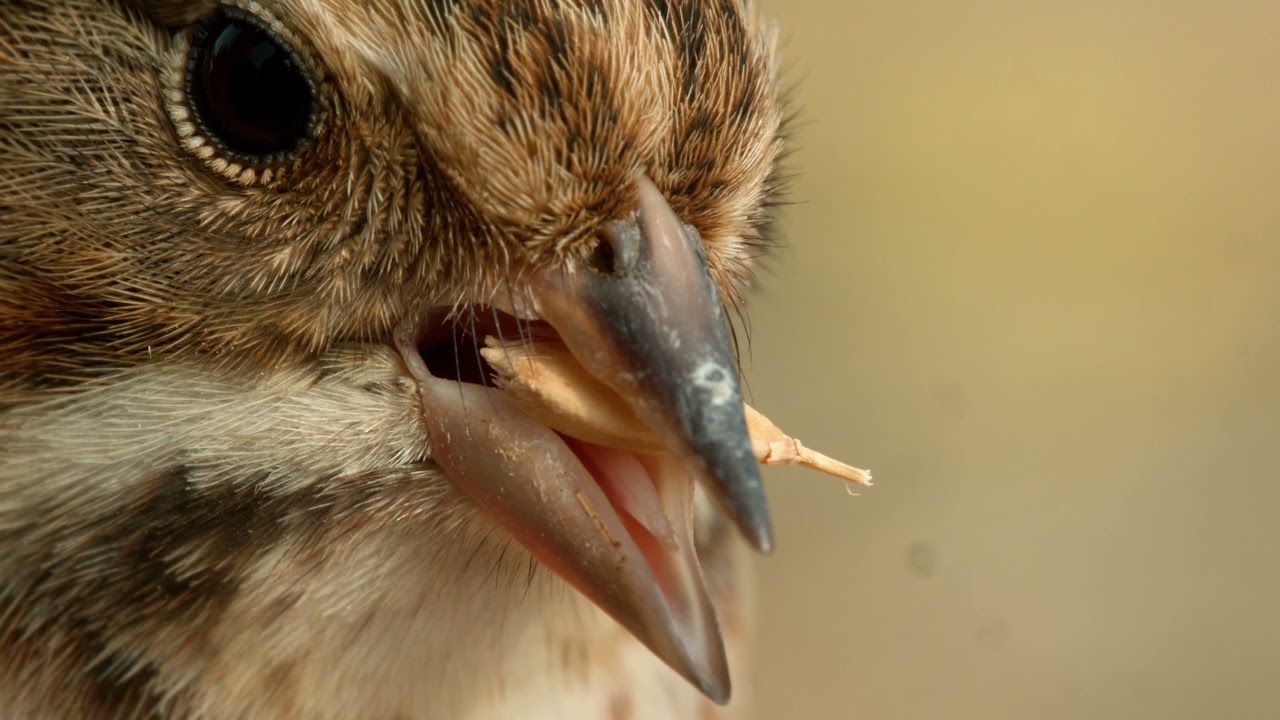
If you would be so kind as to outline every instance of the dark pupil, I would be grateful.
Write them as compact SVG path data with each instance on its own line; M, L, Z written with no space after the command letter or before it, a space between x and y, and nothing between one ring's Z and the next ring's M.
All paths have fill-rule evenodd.
M193 79L193 97L207 131L230 150L249 155L265 155L292 150L306 133L312 110L311 88L291 55L259 28L233 18L225 18L211 25L204 37Z

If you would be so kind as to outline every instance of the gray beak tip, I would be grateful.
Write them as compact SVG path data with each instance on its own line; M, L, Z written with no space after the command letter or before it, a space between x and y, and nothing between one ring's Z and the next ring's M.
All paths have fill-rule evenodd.
M762 554L768 554L774 551L775 545L770 515L757 468L753 463L743 478L743 482L725 484L714 481L705 484L707 488L738 529L741 534L754 549Z
M771 554L775 548L773 531L766 511L759 517L743 523L739 523L739 527L756 551L762 554Z

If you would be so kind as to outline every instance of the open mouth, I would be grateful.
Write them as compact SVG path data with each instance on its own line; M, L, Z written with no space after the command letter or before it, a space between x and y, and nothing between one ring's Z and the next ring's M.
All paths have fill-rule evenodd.
M677 533L663 497L675 500L675 511L691 502L692 477L659 446L642 453L610 445L607 441L594 443L589 429L551 427L603 491L610 505L655 571L663 570L659 549L678 550ZM435 378L501 389L500 374L486 359L492 352L500 353L508 364L514 363L513 350L517 356L537 350L567 353L555 329L543 321L519 318L490 306L470 305L460 310L453 308L428 313L419 330L415 345L428 371ZM672 580L668 573L659 573L655 578L664 586Z
M434 460L457 487L497 521L536 558L623 625L661 659L717 702L726 703L731 692L724 645L695 551L693 513L695 481L758 551L772 549L771 529L757 464L802 464L865 485L870 474L810 451L743 403L721 303L697 231L682 225L652 183L642 175L636 183L637 206L632 218L603 226L591 262L530 270L515 295L524 301L428 309L402 326L395 343L418 387Z
M423 416L432 442L432 457L453 482L539 560L626 627L664 661L718 703L729 699L729 675L721 635L696 557L693 535L693 488L696 480L757 549L768 551L772 544L771 530L720 300L698 233L680 222L654 185L642 175L636 183L636 210L630 219L605 224L598 232L596 261L529 270L518 294L528 308L473 305L450 310L430 309L403 328L396 345L419 386ZM503 389L490 360L503 357L513 348L557 353L574 366L578 394L621 405L653 439L643 450L599 441L589 423L555 428L522 409L515 395Z
M459 488L493 516L539 560L614 617L710 697L723 703L729 697L728 670L714 609L706 592L695 552L693 518L694 474L686 462L659 448L647 453L606 445L546 425L526 413L502 390L498 371L483 357L491 352L518 354L536 351L568 353L560 334L545 320L517 317L488 305L429 310L418 326L407 358L424 394L424 413L431 428L434 458ZM611 391L602 384L596 389L605 395Z

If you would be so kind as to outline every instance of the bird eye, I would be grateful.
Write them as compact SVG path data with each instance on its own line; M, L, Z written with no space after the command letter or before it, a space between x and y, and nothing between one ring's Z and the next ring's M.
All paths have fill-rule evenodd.
M276 161L296 150L308 139L316 118L315 83L307 67L288 43L247 14L228 9L216 14L196 29L187 68L186 91L196 119L207 138L224 151L256 165Z

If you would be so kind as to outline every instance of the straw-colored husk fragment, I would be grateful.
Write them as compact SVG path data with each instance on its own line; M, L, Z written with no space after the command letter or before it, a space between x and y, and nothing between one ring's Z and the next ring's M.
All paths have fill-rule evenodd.
M561 433L596 444L622 448L637 452L665 452L662 443L615 392L586 371L563 344L551 339L505 344L489 336L480 354L497 373L498 384L522 411ZM759 463L765 465L802 465L857 484L871 485L871 474L867 471L847 465L808 448L798 440L788 436L766 417L748 405L743 406L754 455Z

